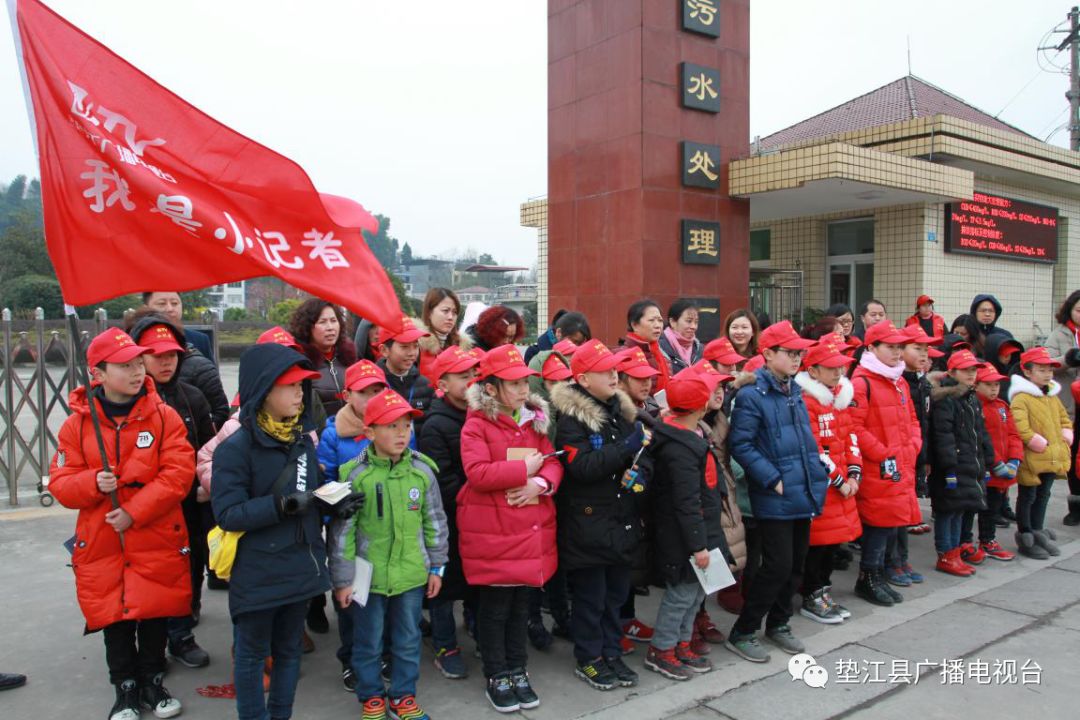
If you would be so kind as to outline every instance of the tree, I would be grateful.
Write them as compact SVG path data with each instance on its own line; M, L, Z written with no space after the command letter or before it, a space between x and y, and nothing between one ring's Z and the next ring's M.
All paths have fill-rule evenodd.
M12 280L4 285L1 304L17 313L24 314L28 311L32 312L36 307L42 307L46 318L55 319L63 317L64 313L63 302L58 281L53 277L35 274L27 274Z
M87 318L92 317L93 313L99 308L105 309L108 318L113 319L119 319L123 317L125 312L130 309L138 309L142 304L142 300L141 295L131 294L110 299L106 301L88 306L78 308L78 314L80 318Z
M246 309L237 307L229 307L224 310L223 317L224 321L236 322L248 320L248 314Z
M483 253L478 257L477 263L483 265L497 265L497 263L491 254L487 253Z
M411 265L413 261L413 255L412 250L408 242L405 242L400 251L400 265Z
M389 235L390 218L376 214L375 217L380 225L377 233L372 234L365 231L363 235L370 248L384 268L391 269L395 266L398 250L398 241Z
M411 316L418 316L420 309L417 302L406 293L403 282L398 276L387 270L387 275L394 289L401 309L404 314Z
M297 308L303 301L299 299L288 299L272 305L268 313L268 320L276 325L287 328L291 317Z

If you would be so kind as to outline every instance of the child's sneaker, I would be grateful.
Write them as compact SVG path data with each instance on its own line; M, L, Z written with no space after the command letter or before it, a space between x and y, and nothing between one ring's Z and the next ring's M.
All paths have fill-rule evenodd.
M919 584L925 581L924 575L915 571L909 563L904 563L901 567L904 573L908 576L912 583Z
M624 637L636 642L650 642L654 634L654 629L646 625L635 618L623 626Z
M660 650L650 644L644 662L645 667L667 678L680 681L687 681L691 676L691 671L676 657L675 648Z
M831 586L826 586L823 590L823 598L827 604L837 612L843 620L849 619L853 614L845 607L835 601L831 595Z
M435 655L434 662L435 667L448 679L462 679L468 677L468 672L459 648L454 648L450 649L442 648L437 651Z
M888 583L899 587L909 587L913 584L911 578L905 573L901 567L891 567L886 569L886 574Z
M694 652L690 646L690 642L679 642L675 649L676 658L689 670L696 673L705 673L711 671L713 667L710 660Z
M770 661L770 655L761 644L754 632L746 635L739 635L732 631L728 636L725 647L737 655L749 661L757 663L764 663Z
M139 690L135 680L128 679L115 686L116 699L109 716L109 720L138 720L141 714L140 697Z
M485 695L495 710L502 713L516 712L521 708L508 673L502 673L489 678Z
M139 689L139 698L141 705L151 710L156 718L171 718L180 714L182 709L180 701L172 697L163 684L164 673L158 673L147 682L141 685Z
M510 671L510 681L513 686L514 692L519 704L519 709L532 709L540 706L540 699L531 685L530 679L526 670L519 668Z
M544 625L542 621L529 621L527 628L527 632L530 642L537 651L546 651L553 644L553 637Z
M969 542L961 545L961 551L960 556L962 561L972 565L980 565L985 559L985 554L979 546Z
M362 707L362 720L387 720L387 705L384 697L373 697L364 701Z
M960 577L967 577L973 574L975 570L961 560L959 548L954 548L947 552L939 554L939 558L935 567L938 571Z
M384 683L388 684L391 679L391 657L387 654L383 654L380 659L380 677Z
M345 691L350 692L355 692L358 681L356 674L350 664L342 664L342 680Z
M631 687L636 685L639 679L638 674L627 666L620 656L612 658L605 658L605 661L617 678L620 685L624 687Z
M1009 561L1013 560L1015 556L1013 553L1006 550L995 540L990 542L980 543L980 547L987 557L1000 561Z
M624 636L620 640L620 648L623 655L628 655L634 653L636 649L634 642Z
M725 639L724 634L715 626L706 610L700 608L694 620L694 628L696 633L700 635L708 644L723 644Z
M618 683L618 678L601 656L589 662L578 662L574 671L577 676L596 689L605 691L614 688Z
M792 633L789 625L786 624L766 629L765 636L786 653L794 655L805 652L805 646L802 641L795 637Z
M837 624L842 623L844 619L831 603L825 600L825 589L820 589L804 597L800 610L801 615L817 622L825 624Z
M198 645L193 635L189 635L175 643L170 641L167 646L167 656L189 668L200 668L208 666L210 662L210 658L207 652Z
M388 716L394 720L430 720L430 716L420 708L413 695L407 695L397 699L391 699L389 703L389 709Z

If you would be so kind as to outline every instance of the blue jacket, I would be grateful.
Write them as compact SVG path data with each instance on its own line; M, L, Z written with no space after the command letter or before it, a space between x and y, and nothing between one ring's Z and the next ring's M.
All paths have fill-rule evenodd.
M339 477L339 468L347 462L360 456L363 450L371 443L366 437L358 439L354 437L341 438L337 435L336 415L328 418L326 427L322 433L317 451L319 463L322 467L325 481L342 481Z
M245 400L240 411L241 428L216 448L213 458L211 501L217 524L225 531L242 531L230 580L229 603L231 616L306 600L330 589L320 517L314 510L295 517L279 517L277 499L270 493L297 442L302 444L301 453L279 496L316 488L320 482L317 454L309 434L314 426L305 408L302 418L303 431L292 445L272 438L259 428L254 418L277 377L294 364L310 369L310 361L285 346L270 343L252 346L241 356L239 376L240 395ZM310 381L303 382L306 409L311 398Z
M757 519L773 519L788 520L813 518L821 514L828 484L827 473L820 459L801 390L794 382L789 382L786 393L772 373L763 367L755 373L755 381L739 389L734 405L729 442L731 456L745 469L753 515ZM775 486L783 481L783 493L776 493Z

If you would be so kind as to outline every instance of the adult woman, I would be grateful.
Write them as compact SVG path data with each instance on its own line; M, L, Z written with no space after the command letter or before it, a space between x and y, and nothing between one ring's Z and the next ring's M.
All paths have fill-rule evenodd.
M485 352L505 344L518 344L524 336L525 332L524 322L520 315L510 307L502 305L493 305L482 312L474 325L468 329L468 333L475 347Z
M745 309L737 309L727 316L724 323L724 336L730 340L736 352L746 358L750 358L758 353L757 341L760 334L760 330L757 319L754 314Z
M970 342L970 336L968 328L972 320L970 315L966 314L961 314L955 318L950 328L950 334L959 335L964 342Z
M702 357L703 345L696 337L699 320L697 307L692 300L681 298L673 302L668 311L667 318L668 325L658 339L658 344L669 364L672 374L676 373L698 362Z
M312 385L325 410L327 416L334 415L345 404L345 369L357 361L354 343L344 336L344 319L340 308L320 298L308 298L296 309L290 319L289 329L320 376Z
M659 345L659 339L664 329L664 320L659 305L650 299L642 299L632 304L627 311L628 334L620 341L625 346L642 349L651 367L658 371L653 388L654 393L665 389L671 370Z
M1064 389L1057 396L1065 406L1070 418L1075 418L1076 404L1072 392L1066 391L1080 375L1080 290L1076 290L1069 295L1059 309L1056 316L1058 324L1047 340L1046 347L1052 359L1062 363L1062 367L1054 370L1054 378ZM1068 499L1068 513L1064 521L1065 525L1072 526L1080 525L1080 477L1074 464L1068 473L1069 492ZM1076 457L1077 447L1080 443L1080 438L1076 438L1072 446L1071 457Z
M848 305L841 303L837 303L829 307L825 312L825 316L830 316L836 318L840 330L847 340L852 334L854 327L854 314Z
M435 385L437 380L434 373L436 356L448 347L459 346L466 350L472 348L472 343L458 332L457 325L461 310L460 301L454 292L447 288L430 288L425 296L422 307L420 322L413 322L419 330L429 330L430 335L421 338L419 342L420 348L419 364L420 372Z

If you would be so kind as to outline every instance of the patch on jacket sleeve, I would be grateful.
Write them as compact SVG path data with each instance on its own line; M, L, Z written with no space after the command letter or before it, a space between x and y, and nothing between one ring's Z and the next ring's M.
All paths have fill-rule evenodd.
M419 502L421 494L420 489L416 487L411 487L408 493L409 500L408 509L410 511L418 511L421 507Z
M149 431L143 431L138 434L136 441L136 447L140 449L146 449L151 447L155 440L155 436Z

